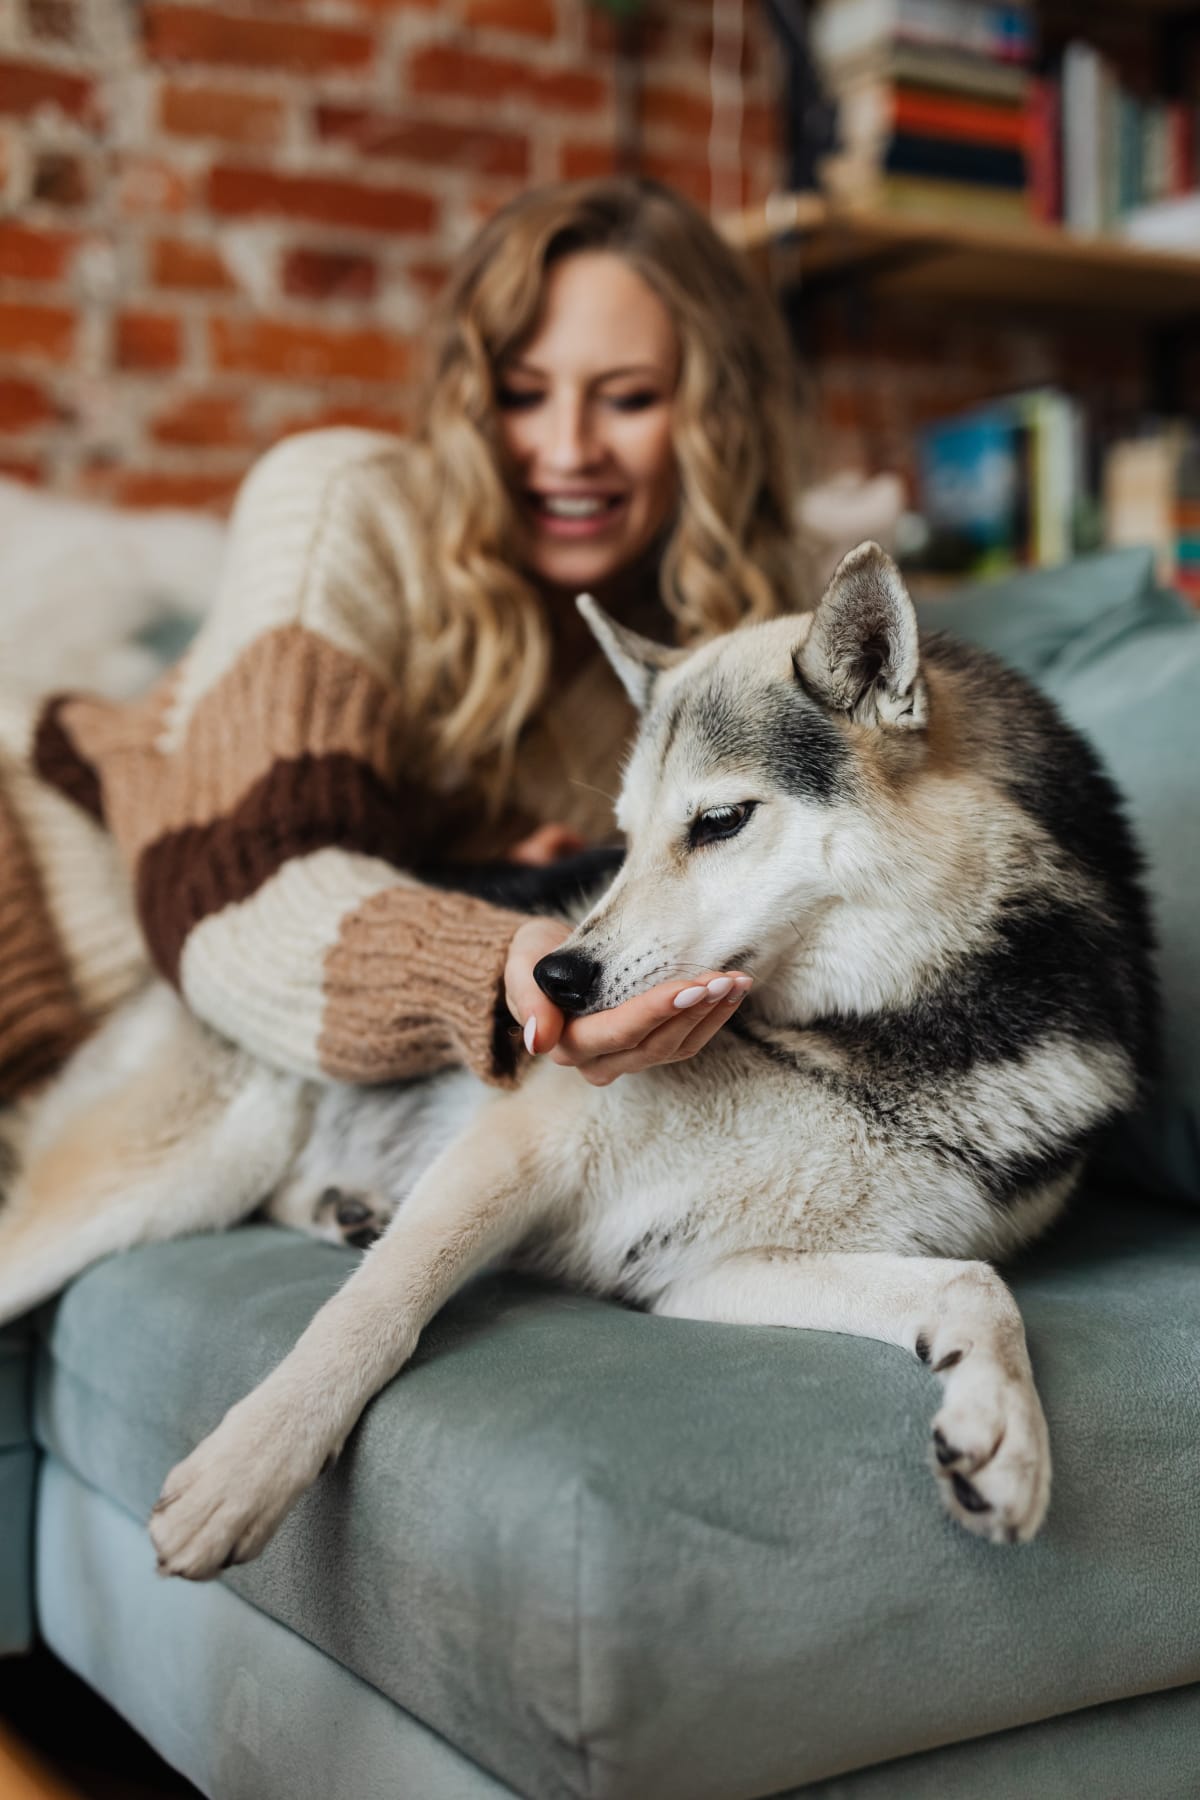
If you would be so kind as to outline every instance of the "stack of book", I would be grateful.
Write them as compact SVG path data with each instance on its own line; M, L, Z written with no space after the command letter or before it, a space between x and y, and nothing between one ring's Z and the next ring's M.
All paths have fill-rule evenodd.
M1104 458L1103 485L1106 541L1114 545L1145 545L1155 548L1158 578L1166 585L1176 587L1200 605L1200 436L1194 427L1182 424L1166 424L1147 429L1141 436L1113 444Z
M1064 48L1059 66L1037 79L1031 96L1030 165L1034 215L1085 233L1111 231L1126 215L1191 192L1200 184L1200 107L1195 100L1166 99L1132 91L1120 80L1114 62L1089 42L1073 41Z
M822 182L837 199L903 212L1008 224L1024 224L1030 216L1028 147L1035 33L1030 7L1020 0L823 0L812 21L811 47L824 84L838 106L839 148L822 166Z
M1070 396L1056 389L1039 389L1004 397L989 405L930 424L917 434L919 506L929 536L921 559L926 567L978 574L999 573L1017 566L1050 566L1064 561L1094 540L1094 507L1089 504L1085 425L1080 407Z

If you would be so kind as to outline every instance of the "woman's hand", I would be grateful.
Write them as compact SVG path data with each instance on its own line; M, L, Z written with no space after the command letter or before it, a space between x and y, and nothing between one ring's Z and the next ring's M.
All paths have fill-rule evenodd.
M529 866L545 866L588 847L586 840L572 828L559 823L548 823L541 826L510 848L506 854L506 860Z
M733 1013L752 984L752 977L738 972L702 974L691 981L667 981L609 1010L568 1020L538 986L532 972L538 961L565 941L573 928L561 921L533 918L520 927L512 938L505 973L506 1002L514 1018L523 1024L526 1048L534 1054L549 1054L558 1064L575 1067L592 1085L606 1086L620 1075L690 1058L704 1047Z

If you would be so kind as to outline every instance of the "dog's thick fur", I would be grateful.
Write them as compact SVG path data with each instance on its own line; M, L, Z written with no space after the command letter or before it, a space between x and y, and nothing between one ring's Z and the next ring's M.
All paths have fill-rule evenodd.
M933 1427L933 1469L946 1509L966 1527L999 1542L1031 1538L1046 1512L1051 1474L1047 1434L1014 1301L989 1264L1036 1235L1060 1212L1095 1134L1136 1101L1153 1058L1155 1006L1147 919L1134 851L1113 791L1087 747L1028 685L991 659L936 636L923 641L895 566L869 544L846 557L815 615L752 626L686 655L645 643L581 602L642 716L618 807L629 850L620 873L538 978L569 1010L598 1012L662 981L716 968L749 970L752 994L700 1055L598 1088L544 1057L505 1095L460 1072L383 1093L313 1088L259 1064L192 1021L165 987L149 991L85 1048L24 1126L20 1173L0 1228L0 1318L21 1311L101 1254L145 1239L234 1222L276 1189L276 1216L337 1231L331 1212L349 1194L345 1229L394 1213L385 1234L280 1365L168 1478L150 1526L164 1571L199 1578L258 1553L298 1495L338 1451L370 1396L404 1366L428 1320L469 1276L498 1258L664 1314L841 1331L889 1339L928 1361L946 1390Z

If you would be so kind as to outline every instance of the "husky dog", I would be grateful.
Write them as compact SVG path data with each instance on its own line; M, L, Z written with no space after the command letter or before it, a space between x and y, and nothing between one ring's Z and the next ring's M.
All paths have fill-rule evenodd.
M1113 790L1086 746L1027 684L987 656L935 635L923 641L897 569L874 544L846 557L814 615L754 624L689 653L665 650L622 629L585 598L579 605L642 716L617 807L628 850L618 876L536 974L542 989L570 1014L598 1011L694 966L748 970L755 988L698 1057L597 1088L548 1058L536 1060L515 1092L498 1094L459 1071L386 1092L315 1088L258 1063L192 1021L164 987L151 991L82 1052L30 1122L9 1222L0 1227L0 1316L17 1311L102 1253L142 1239L232 1223L278 1187L285 1216L308 1220L348 1193L364 1219L392 1214L385 1233L279 1366L167 1478L150 1526L163 1571L197 1579L258 1554L296 1498L338 1452L370 1397L406 1364L427 1322L470 1275L499 1260L666 1315L845 1332L893 1341L929 1364L945 1390L932 1430L931 1468L946 1510L966 1528L999 1543L1031 1539L1045 1515L1051 1482L1048 1437L1015 1301L990 1264L1039 1234L1062 1209L1096 1132L1136 1102L1153 1057L1155 996L1138 862Z

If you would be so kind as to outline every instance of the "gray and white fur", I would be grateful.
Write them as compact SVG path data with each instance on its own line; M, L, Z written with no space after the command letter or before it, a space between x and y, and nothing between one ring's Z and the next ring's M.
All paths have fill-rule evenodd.
M944 1388L932 1429L931 1466L944 1506L964 1526L997 1542L1027 1541L1041 1526L1051 1489L1048 1436L1014 1299L990 1264L1036 1236L1060 1213L1096 1135L1136 1103L1153 1062L1156 1005L1140 867L1115 794L1087 746L1027 684L989 657L937 636L922 639L897 569L873 544L845 558L815 614L758 623L685 654L648 643L580 602L641 715L618 806L628 852L617 876L537 974L543 989L571 1012L598 1012L665 980L728 967L747 970L753 986L700 1055L598 1087L547 1057L535 1060L514 1092L493 1092L462 1071L392 1090L317 1089L269 1069L197 1025L163 987L134 1002L76 1060L25 1127L22 1170L0 1225L0 1318L25 1309L98 1255L147 1238L234 1222L275 1190L274 1215L339 1236L387 1229L277 1369L167 1478L150 1526L164 1571L199 1579L255 1554L345 1439L370 1397L405 1365L428 1321L468 1277L498 1260L666 1315L846 1332L889 1340L928 1362Z

